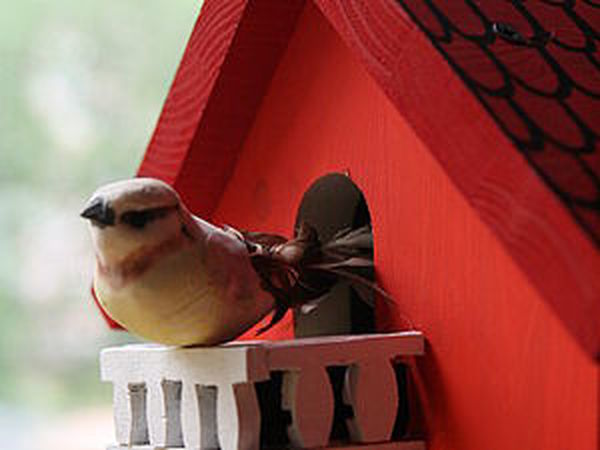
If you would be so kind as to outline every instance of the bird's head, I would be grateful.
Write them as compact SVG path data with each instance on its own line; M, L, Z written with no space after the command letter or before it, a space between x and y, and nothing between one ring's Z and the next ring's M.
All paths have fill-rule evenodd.
M116 263L139 249L158 245L181 234L184 227L182 216L187 213L181 203L179 196L173 188L160 180L149 178L135 178L108 184L98 189L91 197L81 213L82 217L89 220L93 243L98 257L104 265Z

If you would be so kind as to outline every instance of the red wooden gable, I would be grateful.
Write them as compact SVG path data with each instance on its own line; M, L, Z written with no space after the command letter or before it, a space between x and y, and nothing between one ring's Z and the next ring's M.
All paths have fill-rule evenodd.
M599 71L596 50L600 20L600 8L589 1L499 2L495 0L446 2L413 0L313 0L325 17L443 167L446 172L574 336L589 354L600 358L600 163L597 145L600 118L597 112ZM174 185L194 212L209 218L219 202L256 113L305 3L301 0L278 2L263 0L205 1L138 174L158 177ZM464 105L475 98L480 102L481 116L490 116L493 120L470 123L461 114ZM448 84L458 77L465 83L448 91Z

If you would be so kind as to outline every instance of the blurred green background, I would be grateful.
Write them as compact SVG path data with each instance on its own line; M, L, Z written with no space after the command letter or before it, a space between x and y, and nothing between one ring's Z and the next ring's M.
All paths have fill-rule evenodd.
M111 386L99 381L98 354L102 347L133 340L128 334L109 331L92 303L89 293L93 259L85 225L77 215L86 199L98 185L135 174L200 6L200 0L111 0L100 2L69 0L0 0L0 205L0 446L12 450L76 450L103 449L112 441Z

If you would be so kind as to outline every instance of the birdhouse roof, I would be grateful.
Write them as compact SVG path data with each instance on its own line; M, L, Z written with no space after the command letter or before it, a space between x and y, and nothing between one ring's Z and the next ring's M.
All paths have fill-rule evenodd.
M600 40L600 6L588 0L527 2L412 0L381 0L359 1L313 0L325 18L433 154L461 192L588 353L600 357L600 149L600 61L597 50ZM273 2L258 0L205 0L139 171L142 175L158 177L176 186L193 211L209 217L219 201L255 115L306 1ZM461 115L461 106L476 99L483 120L474 121ZM461 79L461 90L446 90L449 80ZM186 198L186 192L203 192L202 197Z

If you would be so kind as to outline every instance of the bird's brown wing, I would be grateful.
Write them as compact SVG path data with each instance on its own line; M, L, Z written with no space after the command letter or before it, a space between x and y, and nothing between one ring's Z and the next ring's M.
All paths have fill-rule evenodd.
M254 268L261 280L261 287L275 298L275 311L269 324L258 332L264 332L280 321L288 309L309 304L323 298L339 280L349 282L356 290L360 298L373 307L371 292L376 291L385 298L391 298L372 280L373 272L373 243L370 227L341 230L329 242L322 243L315 228L304 222L298 229L294 238L289 240L279 235L235 230L236 236L245 242Z

